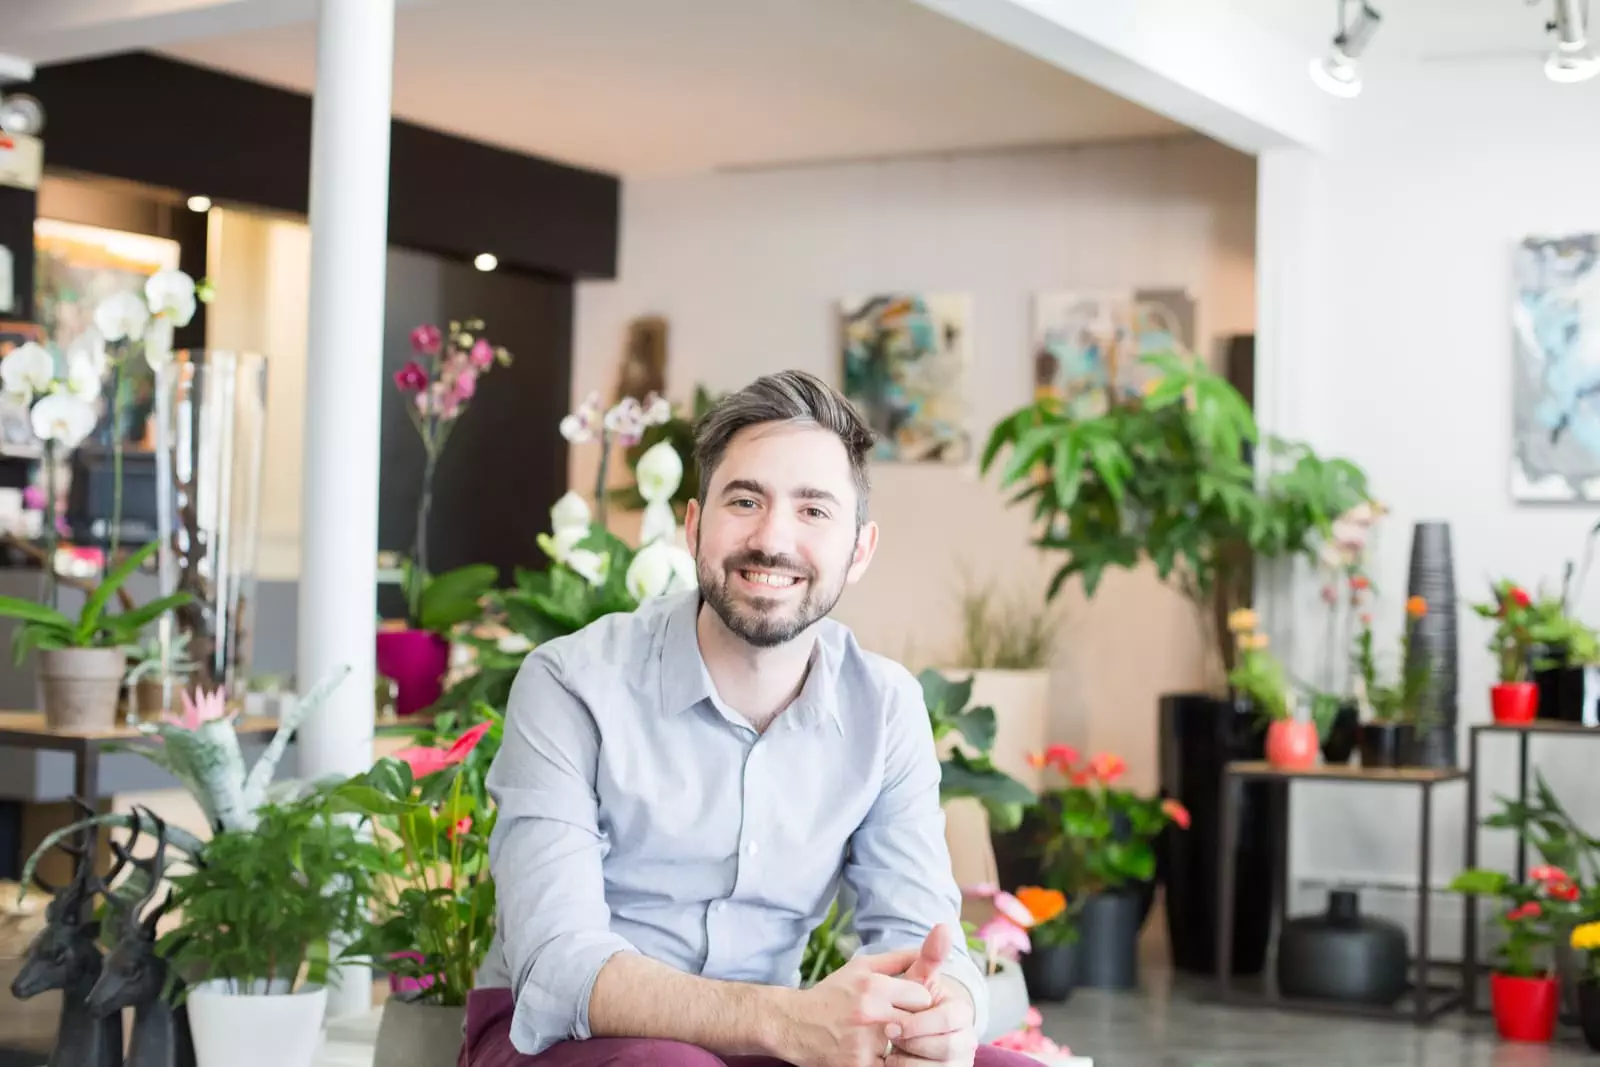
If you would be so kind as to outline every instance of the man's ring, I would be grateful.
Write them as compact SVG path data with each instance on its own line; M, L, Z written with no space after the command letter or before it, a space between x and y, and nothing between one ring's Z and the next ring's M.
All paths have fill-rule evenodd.
M895 1047L892 1039L886 1039L885 1047L880 1058L886 1061L893 1052Z

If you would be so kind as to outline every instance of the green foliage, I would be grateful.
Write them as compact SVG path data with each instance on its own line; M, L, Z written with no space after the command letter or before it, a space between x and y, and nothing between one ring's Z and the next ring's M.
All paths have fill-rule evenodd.
M1091 598L1108 570L1133 569L1148 559L1160 575L1208 613L1217 602L1224 611L1243 605L1255 561L1313 554L1335 518L1367 497L1365 475L1348 461L1322 459L1305 446L1272 439L1261 441L1247 402L1226 380L1193 359L1162 352L1141 360L1159 375L1145 397L1129 399L1111 394L1104 414L1075 419L1049 398L1011 413L994 428L980 461L985 474L1005 457L999 475L1001 488L1018 488L1011 503L1030 503L1042 531L1033 544L1065 555L1048 588L1047 599L1054 599L1067 579L1078 577ZM1247 446L1260 444L1257 457L1269 471L1262 487L1244 453ZM1219 634L1221 662L1230 663L1232 648Z
M74 648L110 648L136 644L144 627L174 608L188 603L191 598L184 592L160 598L127 612L107 613L111 599L122 585L158 550L158 543L150 542L112 568L89 596L76 620L39 602L11 597L0 597L0 615L21 621L14 638L15 661L20 665L29 649L54 650Z
M814 930L804 949L800 970L803 985L813 985L842 967L849 960L849 955L841 943L842 939L850 935L850 912L841 913L837 900L831 906L822 924Z
M973 669L999 669L1024 670L1048 667L1059 625L1047 605L1040 605L1034 596L1024 596L1002 602L991 589L970 588L961 595L962 640L951 666Z
M722 394L713 394L697 384L689 418L685 418L676 411L667 422L646 428L640 440L625 451L627 467L632 472L646 451L662 441L668 441L684 462L684 477L672 498L672 504L678 521L682 523L687 502L697 498L699 490L699 471L694 455L694 432L699 420L722 398ZM624 511L639 511L645 507L645 502L635 483L611 490L608 498Z
M404 565L406 587L420 578L422 586L416 600L419 605L417 627L449 637L455 626L481 618L484 612L483 600L494 588L498 579L498 568L489 564L471 564L430 577L422 574L408 560Z
M1412 628L1409 620L1401 635L1398 676L1394 682L1382 678L1374 649L1373 634L1370 621L1364 622L1356 641L1356 665L1363 682L1367 703L1371 707L1374 721L1386 724L1412 724L1420 730L1432 725L1428 721L1428 700L1433 680L1432 663L1425 657L1410 655Z
M170 876L174 888L173 909L182 916L179 926L162 939L161 949L188 980L232 979L243 988L258 982L287 980L292 990L306 964L306 981L316 984L327 981L331 939L339 932L359 929L365 921L362 901L375 890L369 871L382 860L382 848L362 837L350 823L332 818L328 795L318 790L295 802L263 806L253 831L219 831L206 845L194 871Z
M990 755L997 730L995 711L992 707L968 707L974 685L971 677L959 682L950 681L930 668L918 675L932 727L935 744L939 744L953 732L960 735L969 749L953 748L942 763L941 800L946 801L959 797L973 797L983 804L994 829L1003 831L1015 828L1020 821L1023 809L1036 800L1032 791L994 766Z
M1526 802L1498 795L1499 810L1482 821L1485 827L1512 830L1535 850L1545 863L1573 873L1586 885L1600 886L1600 840L1584 831L1563 807L1539 771L1534 770L1534 789Z
M1290 718L1290 683L1281 662L1266 648L1242 645L1236 656L1234 669L1229 673L1229 682L1235 690L1249 697L1258 714L1268 721L1284 721Z

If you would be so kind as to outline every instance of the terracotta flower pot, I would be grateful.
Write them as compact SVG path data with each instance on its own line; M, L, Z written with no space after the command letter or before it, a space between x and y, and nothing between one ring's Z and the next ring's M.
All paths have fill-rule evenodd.
M376 665L379 673L395 681L397 688L396 715L406 716L428 708L438 700L442 691L442 681L449 665L449 645L445 638L430 630L381 631L377 634Z
M1502 1040L1541 1043L1548 1043L1552 1038L1558 1014L1559 1000L1558 982L1552 977L1534 978L1516 977L1496 973L1491 976L1491 1000L1497 1030Z
M76 732L108 731L117 725L122 683L126 667L126 653L120 648L68 648L37 653L37 680L40 706L49 729Z
M1535 721L1539 705L1539 690L1535 682L1498 683L1491 688L1491 703L1493 719L1498 723L1521 724Z
M1267 732L1265 746L1267 760L1273 767L1295 771L1314 767L1320 748L1320 740L1315 723L1286 720L1278 720L1271 723Z

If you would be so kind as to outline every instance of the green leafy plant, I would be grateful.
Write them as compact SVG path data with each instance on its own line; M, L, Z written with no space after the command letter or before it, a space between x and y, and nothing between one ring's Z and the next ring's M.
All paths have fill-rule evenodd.
M1498 810L1484 819L1482 825L1490 828L1511 830L1535 850L1545 864L1573 872L1581 883L1600 887L1600 839L1586 832L1564 808L1540 772L1535 769L1533 788L1526 801L1497 795Z
M1233 668L1229 674L1229 684L1238 692L1248 697L1258 715L1266 721L1286 721L1292 717L1291 689L1288 677L1280 661L1270 651L1269 635L1256 631L1257 619L1255 612L1243 608L1232 613L1228 621L1237 649Z
M1128 396L1109 388L1103 414L1073 418L1059 401L1046 397L1005 417L993 430L980 460L985 474L1004 458L999 477L1002 488L1016 488L1012 504L1030 504L1040 529L1035 545L1065 555L1045 594L1052 600L1069 578L1078 577L1091 598L1107 571L1152 563L1160 577L1190 599L1209 638L1218 686L1232 663L1233 646L1217 625L1218 617L1246 604L1256 561L1315 555L1335 519L1368 497L1365 475L1349 461L1322 459L1306 446L1260 435L1245 399L1224 379L1193 358L1161 352L1141 359L1157 376L1143 396ZM1246 458L1246 448L1254 446L1255 464ZM1265 470L1259 485L1256 466Z
M988 706L968 707L974 683L972 677L956 682L929 668L918 675L936 744L944 748L945 739L957 734L967 745L952 744L942 761L941 802L965 796L977 799L986 808L992 829L1003 831L1013 829L1020 823L1023 810L1037 799L1030 789L994 766L991 756L997 729L995 710Z
M0 597L0 616L19 620L13 644L16 661L20 665L30 649L55 650L78 648L111 648L136 645L144 628L174 608L189 603L191 598L185 593L175 593L120 613L107 612L111 600L121 587L159 548L157 542L150 542L118 563L89 594L78 616L74 618L38 602L14 597Z
M803 985L813 985L842 967L850 957L847 943L855 937L850 931L851 913L841 912L836 899L823 921L811 934L803 951L800 972Z
M402 584L408 605L414 605L414 627L449 637L457 626L483 618L485 611L485 602L490 599L499 577L498 568L490 564L471 564L436 575L428 575L409 558L401 562Z
M360 929L365 921L364 902L376 889L369 871L382 862L383 850L346 821L334 818L327 793L316 789L296 801L263 806L252 830L223 830L208 840L193 871L171 875L174 911L181 913L181 923L161 940L161 951L190 982L225 978L237 992L292 991L300 982L304 966L306 983L321 984L328 980L332 938L344 931Z
M1049 666L1059 624L1047 605L1040 605L1034 596L1017 596L1003 601L992 588L969 584L960 597L962 632L959 650L950 666L972 669L1030 670Z
M1386 724L1411 724L1421 729L1429 725L1427 703L1433 680L1431 664L1426 658L1410 655L1413 624L1427 614L1427 601L1419 596L1411 596L1406 603L1407 622L1401 634L1398 676L1394 682L1382 681L1376 655L1370 615L1363 616L1361 629L1357 637L1355 657L1363 694L1376 722Z
M1470 605L1477 616L1494 621L1495 628L1488 647L1496 660L1499 683L1508 684L1526 681L1530 670L1534 639L1532 631L1536 616L1533 600L1525 590L1508 579L1492 583L1492 599L1487 602L1477 602Z

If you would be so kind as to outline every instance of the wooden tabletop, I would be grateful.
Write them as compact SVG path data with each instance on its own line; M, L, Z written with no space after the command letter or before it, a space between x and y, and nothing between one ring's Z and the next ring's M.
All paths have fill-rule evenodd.
M119 724L107 730L75 731L49 729L42 712L18 711L0 711L0 743L22 744L42 740L69 740L81 743L133 740L146 736L137 728ZM275 733L279 720L274 716L240 717L234 724L235 733L242 737Z
M1600 728L1566 721L1545 719L1537 719L1528 723L1510 723L1490 722L1471 725L1471 729L1473 733L1484 732L1578 734L1589 734L1600 738Z
M1354 763L1338 765L1319 765L1301 770L1289 770L1275 767L1265 761L1231 761L1226 768L1228 773L1242 777L1390 783L1410 783L1425 784L1467 779L1469 773L1462 768L1434 767L1367 768Z

